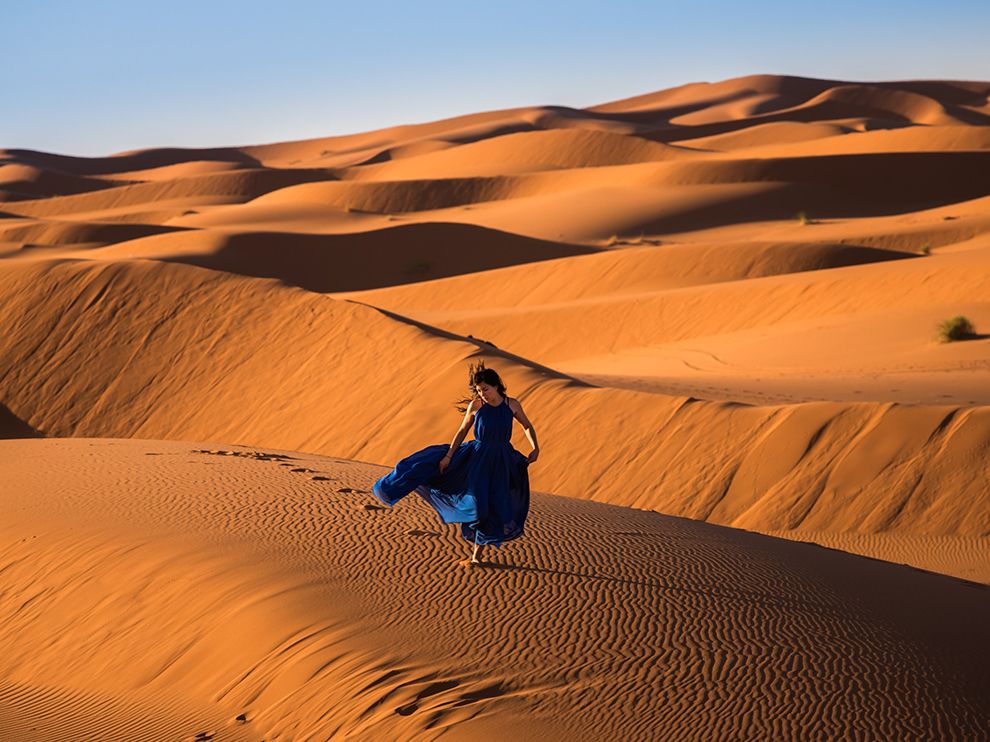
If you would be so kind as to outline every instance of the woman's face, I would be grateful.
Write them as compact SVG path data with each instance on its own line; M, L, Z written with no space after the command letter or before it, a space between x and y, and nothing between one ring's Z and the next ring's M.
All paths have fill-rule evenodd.
M480 382L475 385L480 396L488 403L493 403L497 396L497 391L496 387L485 382Z

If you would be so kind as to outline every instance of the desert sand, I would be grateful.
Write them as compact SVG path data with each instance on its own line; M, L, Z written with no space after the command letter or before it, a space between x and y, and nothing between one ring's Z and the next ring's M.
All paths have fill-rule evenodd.
M267 448L124 439L3 441L0 474L10 488L2 502L4 598L0 633L4 670L0 696L0 723L14 738L56 732L61 739L421 739L614 739L979 738L990 718L990 650L984 638L990 611L987 587L799 543L651 512L538 494L528 537L488 551L484 567L460 568L465 545L418 499L386 510L367 494L385 466Z
M345 136L210 149L156 148L95 157L0 149L0 491L3 533L0 727L9 739L165 739L496 738L679 739L800 738L976 738L990 726L987 625L990 571L990 82L920 80L864 83L759 75L679 87L582 109L548 106L493 111ZM369 485L406 453L452 439L469 361L496 367L537 428L543 451L529 473L536 496L529 533L473 572L456 566L464 546L418 502L376 511ZM974 336L939 343L938 323L959 314L973 322ZM512 445L530 451L518 426Z

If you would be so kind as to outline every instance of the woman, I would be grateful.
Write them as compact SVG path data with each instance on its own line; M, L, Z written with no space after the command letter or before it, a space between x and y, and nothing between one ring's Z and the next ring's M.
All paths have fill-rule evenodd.
M461 424L450 445L431 445L400 460L392 471L375 482L373 490L378 500L390 507L414 490L434 508L445 523L460 523L462 537L475 545L469 564L478 564L477 552L482 545L498 545L522 535L529 504L528 465L537 460L539 449L534 429L517 399L506 397L506 387L496 371L485 367L483 360L469 369L470 397L460 401L468 403ZM515 450L510 443L513 419L519 419L533 448L528 457ZM473 422L474 440L461 443Z

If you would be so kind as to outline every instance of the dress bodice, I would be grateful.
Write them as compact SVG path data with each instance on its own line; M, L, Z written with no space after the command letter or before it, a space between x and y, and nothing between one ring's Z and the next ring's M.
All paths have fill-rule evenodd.
M513 414L509 406L507 397L503 395L503 400L501 404L494 406L486 403L475 413L474 432L475 439L483 443L499 443L508 444L511 437Z

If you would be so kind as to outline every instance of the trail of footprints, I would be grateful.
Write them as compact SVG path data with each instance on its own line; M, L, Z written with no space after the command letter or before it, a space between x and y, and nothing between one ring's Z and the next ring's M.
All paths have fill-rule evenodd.
M288 468L291 473L309 474L312 481L333 481L334 478L322 475L316 470L300 466L294 466L288 461L297 457L260 451L239 451L219 449L194 449L191 453L225 456L236 456L263 461L277 461L279 466ZM438 537L442 534L438 531L416 528L405 531L407 535L422 537ZM361 505L362 509L369 512L389 512L388 508L376 502L368 502ZM370 490L347 487L339 487L334 490L340 494L370 494Z
M191 453L225 456L236 456L263 461L277 461L279 466L289 468L291 473L300 473L310 475L309 478L314 481L334 481L333 477L322 475L316 470L300 466L294 466L290 461L296 458L288 455L272 453L261 451L240 451L220 449L194 449ZM359 489L348 487L338 487L334 490L339 494L370 494L370 490ZM377 504L367 503L362 506L365 511L387 511L387 508Z

